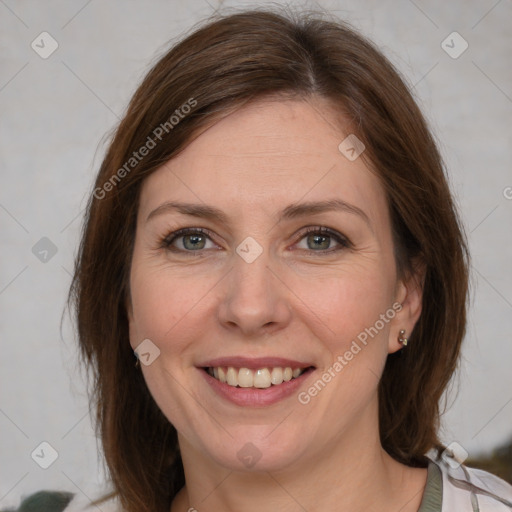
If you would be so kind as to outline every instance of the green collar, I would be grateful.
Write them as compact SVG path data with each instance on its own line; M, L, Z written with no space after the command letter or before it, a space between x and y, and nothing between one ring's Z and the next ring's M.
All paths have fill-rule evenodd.
M433 461L429 461L427 477L427 480L423 496L418 512L442 512L442 501L443 489L442 474L440 469Z

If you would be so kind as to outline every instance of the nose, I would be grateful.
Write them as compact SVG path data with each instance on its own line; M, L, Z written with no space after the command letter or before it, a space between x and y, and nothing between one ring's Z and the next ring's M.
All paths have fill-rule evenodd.
M258 339L262 336L272 334L284 328L289 324L291 316L291 309L289 301L290 291L286 286L277 269L269 267L269 259L264 251L255 261L249 263L235 253L234 258L234 266L226 277L221 293L223 294L218 309L218 317L223 327L232 331L239 331L235 333L240 337Z

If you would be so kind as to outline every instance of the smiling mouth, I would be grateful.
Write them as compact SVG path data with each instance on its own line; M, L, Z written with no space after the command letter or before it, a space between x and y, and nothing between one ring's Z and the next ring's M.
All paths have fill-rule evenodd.
M278 386L283 383L297 378L307 371L314 367L301 368L283 367L266 367L255 370L243 367L239 368L230 366L228 367L207 367L203 368L210 376L221 382L233 387L246 388L253 388L264 389L273 386Z

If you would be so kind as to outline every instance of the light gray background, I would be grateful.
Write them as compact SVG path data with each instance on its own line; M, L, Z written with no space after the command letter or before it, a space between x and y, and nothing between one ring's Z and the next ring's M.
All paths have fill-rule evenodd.
M115 126L138 82L167 46L191 26L219 6L214 0L172 1L26 1L0 0L0 165L1 171L0 206L1 244L0 291L1 326L0 465L0 508L17 504L21 495L44 488L59 488L91 496L96 495L103 477L98 468L96 439L90 423L84 381L78 369L74 336L69 320L65 318L62 340L59 329L79 234L85 202L103 154L105 134ZM409 81L438 138L467 231L473 258L472 302L458 395L451 393L452 407L443 419L443 438L446 443L457 440L472 456L506 441L512 433L512 268L512 160L511 127L512 115L512 4L511 0L452 1L337 1L318 2L352 24L379 44ZM59 452L57 461L44 471L29 456L42 441L47 441ZM42 31L48 31L60 46L48 59L42 59L31 47L31 43ZM457 60L450 57L440 43L454 31L458 31L470 46ZM32 253L32 246L47 236L59 251L44 264ZM257 5L235 1L228 6Z

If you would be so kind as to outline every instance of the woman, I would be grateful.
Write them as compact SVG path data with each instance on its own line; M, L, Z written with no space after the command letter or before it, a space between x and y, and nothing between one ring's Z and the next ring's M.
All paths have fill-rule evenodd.
M463 466L458 446L443 447L438 435L441 397L456 367L465 330L468 266L466 244L435 143L420 112L398 73L375 47L344 24L311 16L249 11L212 20L171 49L149 72L134 96L105 156L90 200L71 293L75 303L81 351L93 372L98 425L118 507L128 512L262 510L319 510L440 511L509 510L512 505L512 488L496 476Z

